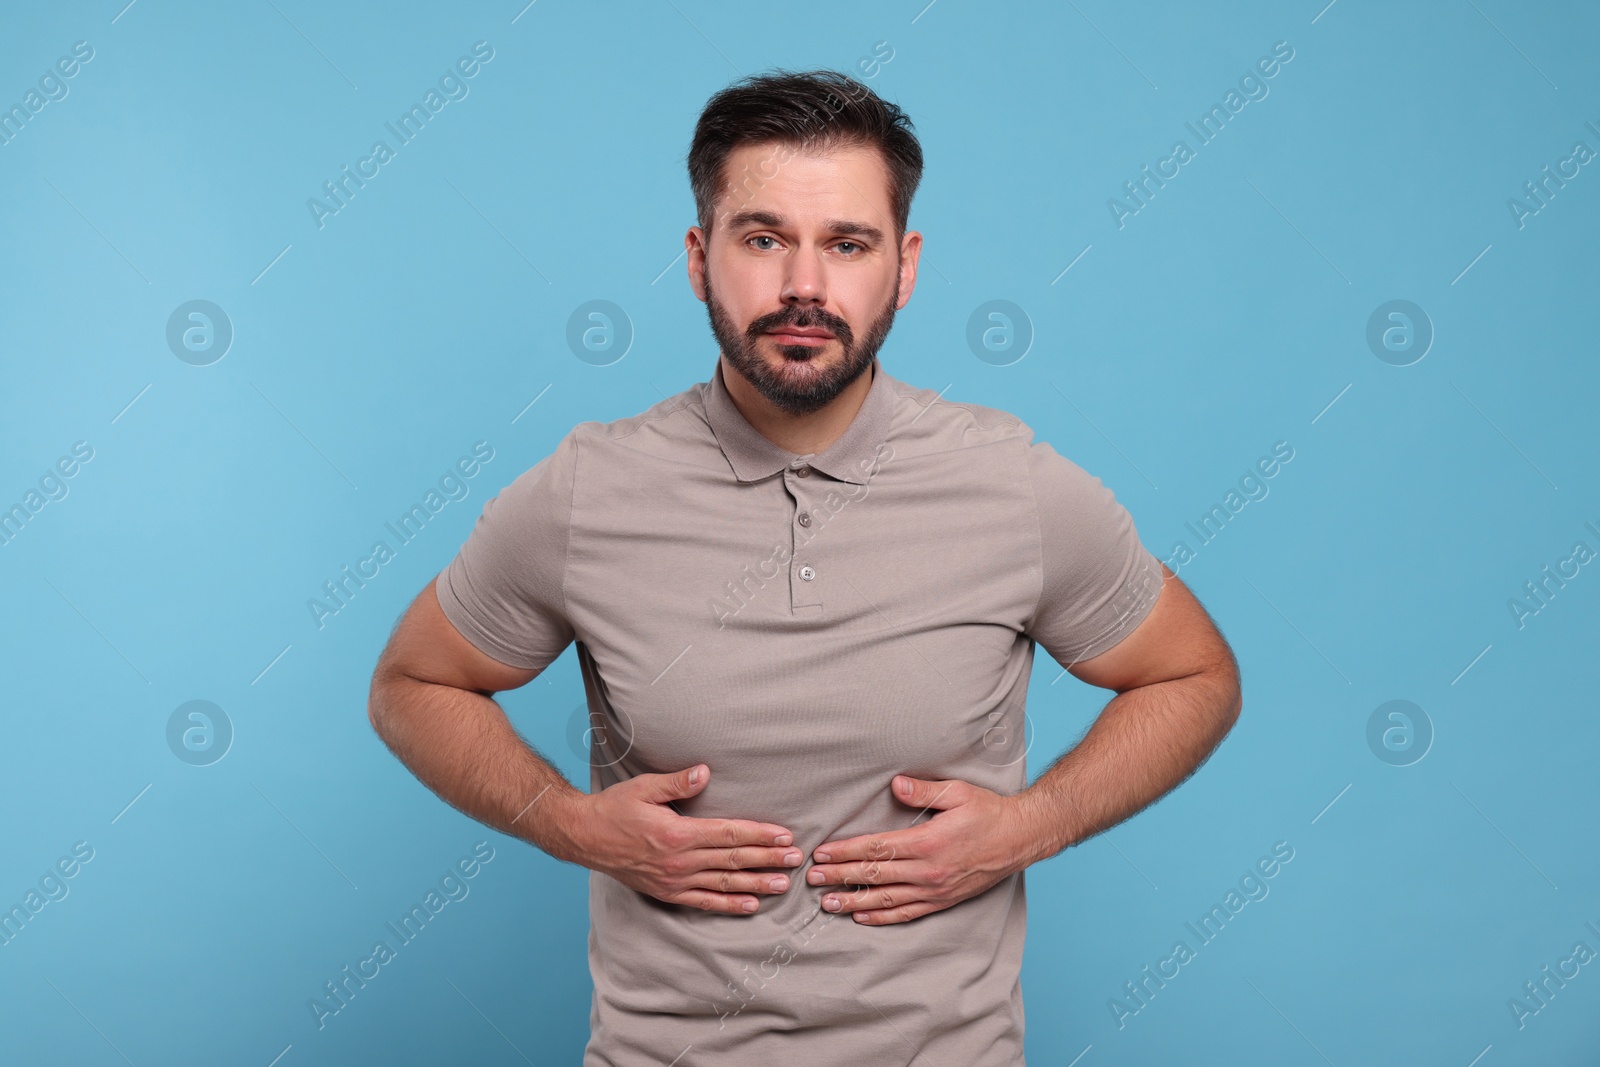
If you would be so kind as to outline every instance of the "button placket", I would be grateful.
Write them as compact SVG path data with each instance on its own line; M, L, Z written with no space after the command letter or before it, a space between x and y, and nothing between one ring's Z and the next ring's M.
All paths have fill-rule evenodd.
M815 531L814 505L809 498L814 487L820 490L822 486L813 478L813 470L804 456L792 459L785 472L785 485L793 501L794 513L790 527L792 548L790 565L791 607L821 607L819 571L810 550Z

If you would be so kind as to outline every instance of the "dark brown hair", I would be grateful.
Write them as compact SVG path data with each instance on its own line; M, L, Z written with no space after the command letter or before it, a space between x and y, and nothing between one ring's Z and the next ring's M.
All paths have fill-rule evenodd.
M891 201L897 240L907 229L910 206L924 168L922 151L911 120L897 105L884 101L864 83L845 74L827 70L800 72L780 70L744 78L717 93L708 101L697 122L687 162L700 227L710 234L717 200L725 190L752 184L757 188L773 175L748 174L736 182L724 174L726 158L738 146L773 142L804 151L835 146L874 146L880 150L889 171Z

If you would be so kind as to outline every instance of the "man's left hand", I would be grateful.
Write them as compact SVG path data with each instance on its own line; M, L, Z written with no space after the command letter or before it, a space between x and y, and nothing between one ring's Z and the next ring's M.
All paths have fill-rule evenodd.
M831 913L851 913L857 922L876 926L904 922L951 906L980 893L1031 863L1037 841L1019 797L1003 795L960 780L928 781L897 774L890 785L895 798L908 806L939 811L935 817L910 828L828 842L814 850L815 866L806 874L809 885L866 886L854 892L830 892L823 897L823 908Z

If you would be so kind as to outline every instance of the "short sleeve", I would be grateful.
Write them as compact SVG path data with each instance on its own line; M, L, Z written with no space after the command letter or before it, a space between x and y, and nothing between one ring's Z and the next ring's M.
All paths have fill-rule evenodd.
M551 453L486 502L467 541L438 577L436 590L441 609L457 630L484 653L511 666L541 671L562 653L575 636L566 614L564 584L577 452L576 429Z
M1039 599L1027 633L1065 667L1089 659L1113 647L1137 627L1155 604L1164 583L1159 561L1141 543L1131 516L1102 482L1059 454L1047 443L1032 443L1029 448L1029 469L1037 511L1042 575Z

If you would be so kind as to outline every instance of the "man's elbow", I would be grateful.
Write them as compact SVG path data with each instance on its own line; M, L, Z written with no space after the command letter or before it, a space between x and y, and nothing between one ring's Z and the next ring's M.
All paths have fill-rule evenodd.
M1238 666L1230 651L1228 656L1216 669L1220 695L1219 728L1219 740L1232 730L1242 711L1242 688Z
M400 677L391 669L381 662L375 670L370 684L367 708L369 725L381 737L386 738L393 724L394 713L398 702L396 690Z

